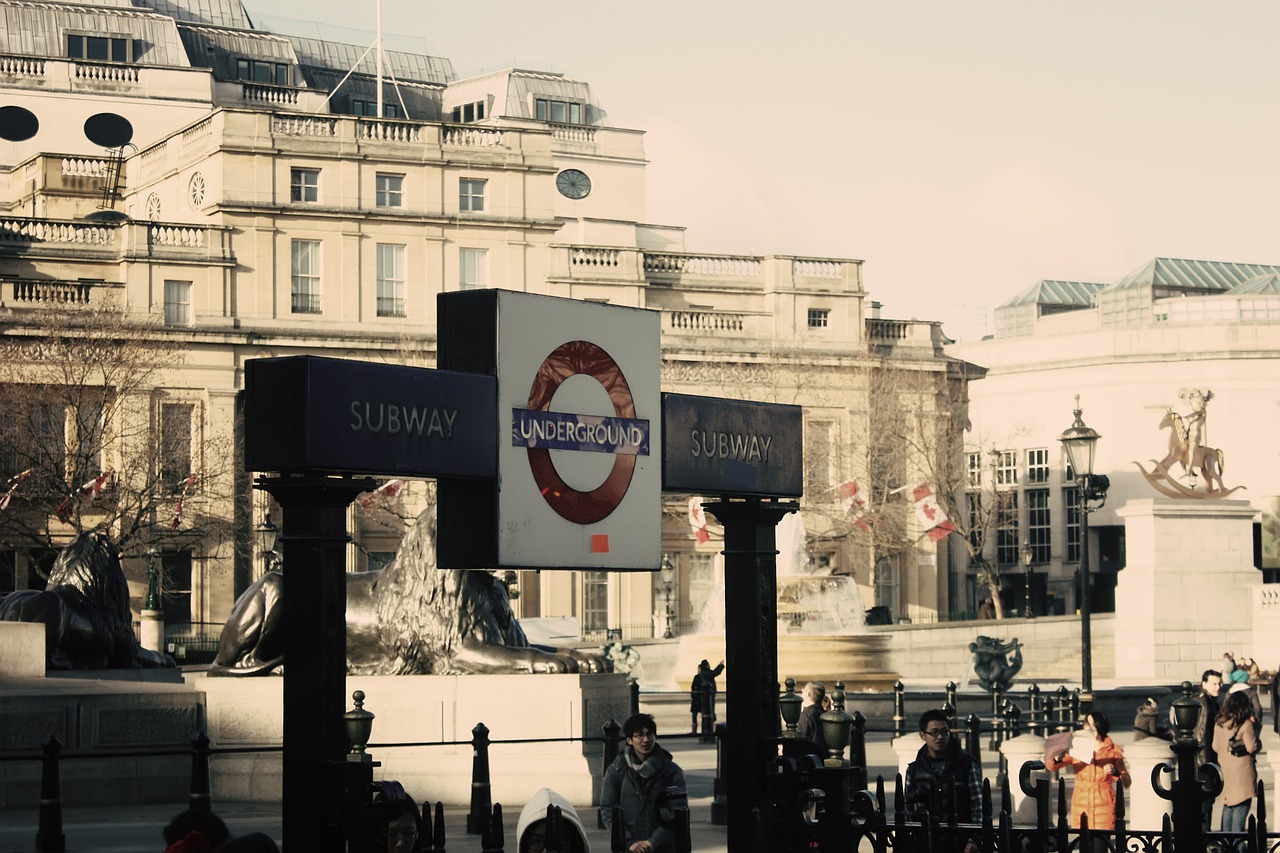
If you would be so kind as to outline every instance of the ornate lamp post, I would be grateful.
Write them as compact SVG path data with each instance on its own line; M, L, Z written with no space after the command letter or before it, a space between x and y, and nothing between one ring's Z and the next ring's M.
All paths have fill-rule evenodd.
M1077 394L1073 423L1060 437L1077 483L1080 518L1081 542L1079 595L1080 599L1082 657L1082 708L1087 709L1092 700L1092 674L1090 608L1090 584L1088 522L1089 513L1104 506L1109 483L1108 477L1093 474L1096 445L1100 437L1099 433L1084 424ZM1100 501L1096 507L1090 507L1090 500Z
M664 640L674 637L671 627L673 616L673 604L672 599L673 593L675 568L668 554L664 553L660 566L662 588L665 596L665 627L663 635Z
M263 520L254 530L258 538L259 550L263 558L264 566L264 573L271 571L276 568L280 560L276 547L280 530L272 520L268 510L264 515Z
M1024 540L1018 554L1024 567L1025 577L1024 602L1024 617L1029 620L1034 616L1031 597L1032 593L1032 581L1033 577L1032 564L1034 553L1028 541Z

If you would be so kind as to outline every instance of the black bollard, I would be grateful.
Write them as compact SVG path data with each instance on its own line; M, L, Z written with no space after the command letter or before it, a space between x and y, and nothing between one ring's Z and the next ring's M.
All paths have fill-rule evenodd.
M954 706L949 703L945 703L940 710L943 712L948 729L956 730L956 710Z
M481 836L482 853L504 853L504 835L502 821L502 808L500 803L495 803L485 829ZM556 848L547 848L551 851Z
M445 853L446 847L446 835L443 801L436 803L434 815L434 828L433 832L434 846L432 849L433 853Z
M418 849L425 851L431 851L434 846L434 837L432 819L431 803L429 800L423 802L421 806L421 834L418 841Z
M1042 710L1041 701L1041 692L1037 684L1033 683L1028 690L1029 713L1028 714L1028 732L1033 735L1041 733L1043 730L1040 723L1040 717Z
M905 688L904 684L900 680L895 683L894 687L893 726L895 738L903 737L905 733L905 700L904 696Z
M209 757L210 753L210 740L204 732L198 732L190 738L192 749L192 759L189 798L188 804L189 808L207 811L212 811L211 798Z
M854 786L856 790L866 790L868 786L868 778L866 744L866 718L861 712L855 710L852 716L852 724L850 736L850 764L855 769Z
M967 718L966 725L966 750L971 757L981 766L981 745L980 741L981 733L981 723L979 718L976 714L972 714Z
M716 714L715 705L715 694L710 683L704 681L700 698L701 716L701 730L699 743L708 744L714 743Z
M1060 732L1072 730L1074 718L1071 713L1070 697L1070 693L1067 687L1064 685L1058 688L1057 695L1058 724L1056 730Z
M1005 694L1005 687L998 683L993 686L991 695L992 701L992 715L997 716L1000 714L1003 706Z
M610 719L603 726L603 756L600 776L602 781L608 769L616 759L619 751L619 735L621 731L621 726L616 720ZM597 810L597 828L606 829L603 807Z
M726 788L723 778L724 765L723 758L727 735L727 723L717 723L716 728L717 749L716 766L716 774L713 784L713 800L711 806L711 821L713 825L723 826L727 824L728 816L728 806Z
M481 835L489 823L492 804L488 750L490 745L488 728L481 721L473 729L473 769L470 808L466 821L466 832L470 835Z
M958 699L957 695L958 687L954 681L949 681L946 686L946 703L950 705L954 708L958 708Z
M42 746L42 769L38 829L35 841L35 853L64 853L66 846L63 823L60 775L60 754L62 745L56 737L52 735Z
M611 843L610 847L611 853L627 853L626 831L621 807L614 806L613 811L611 829Z
M631 717L640 713L640 687L638 681L633 680L629 682L630 710Z

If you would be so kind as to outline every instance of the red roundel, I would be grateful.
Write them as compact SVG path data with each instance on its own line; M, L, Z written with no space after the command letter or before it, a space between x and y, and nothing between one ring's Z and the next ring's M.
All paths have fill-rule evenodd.
M627 491L634 472L636 457L630 454L615 454L613 467L602 484L588 492L571 488L557 473L548 449L528 448L527 453L534 480L547 503L560 516L571 522L583 525L594 523L606 518L619 506ZM530 392L528 409L548 411L557 389L568 377L586 375L596 379L608 393L618 418L635 418L635 406L628 384L619 366L605 350L594 343L578 340L562 344L547 357L539 368Z

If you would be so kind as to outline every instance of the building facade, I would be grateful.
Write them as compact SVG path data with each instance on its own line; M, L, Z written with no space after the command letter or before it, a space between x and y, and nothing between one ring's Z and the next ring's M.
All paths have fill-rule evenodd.
M871 463L878 400L907 401L936 420L938 399L952 399L967 378L944 353L939 324L885 320L871 315L859 261L836 258L707 255L685 252L683 228L646 222L643 131L612 126L587 83L560 74L513 68L458 81L447 59L387 51L382 81L359 46L261 31L234 1L118 0L89 6L0 0L0 334L11 342L42 339L51 320L104 307L121 312L132 340L181 356L127 395L128 405L105 420L134 422L152 441L136 459L113 445L35 488L14 457L0 475L34 541L0 541L0 592L39 584L39 562L82 527L105 525L122 535L123 500L146 468L147 495L123 545L137 607L143 604L148 566L158 565L168 622L217 627L241 590L273 562L265 533L279 516L243 470L240 417L246 360L308 353L434 367L437 293L490 286L660 311L664 390L804 405L810 551L823 567L857 576L866 597L904 618L937 618L951 597L945 554L913 524L910 502L894 497L926 470L911 453L895 456L892 473ZM518 572L519 616L574 616L584 636L647 635L666 612L666 587L650 573ZM673 562L672 617L681 624L695 620L721 572L716 542L699 543L688 521L688 496L668 496L663 546ZM352 570L385 565L422 498L422 484L394 485L352 506ZM849 514L839 488L853 479L885 493L884 515L904 519L866 534ZM86 497L76 477L95 466L114 473L109 488ZM36 388L32 362L16 364L5 380L14 387ZM69 446L83 433L64 404L58 433ZM70 496L77 513L69 524L49 512L50 501ZM889 394L873 393L900 366L914 378Z
M1221 492L1225 498L1248 501L1256 511L1253 548L1261 582L1279 568L1273 529L1280 486L1280 463L1271 441L1268 417L1280 403L1280 266L1157 258L1113 283L1043 281L996 309L996 334L990 339L948 347L949 354L986 367L986 377L970 386L972 428L965 447L971 475L971 501L995 500L1009 511L992 521L985 554L1001 569L1006 607L1021 615L1028 577L1034 613L1071 613L1079 606L1077 580L1082 548L1089 547L1094 610L1112 610L1117 573L1125 566L1124 507L1132 500L1182 496L1177 486L1203 496L1207 487L1201 467L1168 463L1176 484L1159 491L1147 478L1170 454L1172 443L1189 434L1196 445L1221 452ZM1105 505L1089 518L1089 542L1082 543L1077 488L1058 437L1073 423L1076 394L1086 424L1099 432L1094 469L1111 480ZM1030 574L1018 554L1025 542L1031 550ZM971 560L967 573L971 590L978 570Z

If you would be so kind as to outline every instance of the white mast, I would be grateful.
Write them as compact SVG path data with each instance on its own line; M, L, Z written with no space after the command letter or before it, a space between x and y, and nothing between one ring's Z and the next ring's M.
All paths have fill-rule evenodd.
M376 55L376 107L377 117L381 119L384 115L383 92L383 58L382 35L382 0L376 0L376 37L375 41Z

